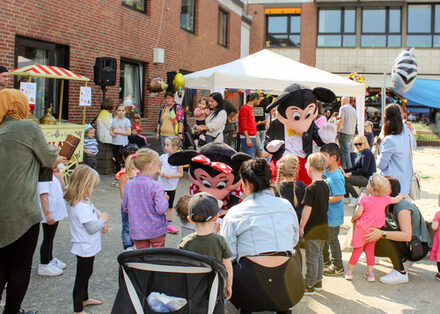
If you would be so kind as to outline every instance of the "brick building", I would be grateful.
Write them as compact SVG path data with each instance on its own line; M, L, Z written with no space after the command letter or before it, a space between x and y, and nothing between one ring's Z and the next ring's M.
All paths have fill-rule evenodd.
M166 72L179 70L185 73L203 69L234 60L249 53L249 43L241 42L241 34L243 30L249 32L250 22L242 16L244 4L238 0L103 0L76 1L34 0L1 0L0 5L1 30L0 35L0 64L11 69L35 63L65 67L91 79L93 106L87 110L86 121L90 121L98 114L102 93L99 86L93 84L93 66L97 57L112 57L117 59L116 85L108 87L107 95L116 101L130 94L133 98L144 118L144 122L150 131L155 127L158 110L163 100L161 95L152 95L146 88L147 79L159 76L166 79ZM52 79L33 78L37 83L37 97L36 116L42 116L44 106L53 104L53 113L57 116L59 92L59 82ZM84 84L70 81L65 87L65 96L62 117L72 122L81 122L82 112L79 103L79 87ZM164 49L164 63L154 63L153 51L155 47ZM18 87L17 79L10 79L10 87Z

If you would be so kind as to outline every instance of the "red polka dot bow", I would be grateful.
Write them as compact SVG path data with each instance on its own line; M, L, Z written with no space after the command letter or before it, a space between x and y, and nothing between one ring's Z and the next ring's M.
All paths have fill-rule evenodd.
M233 170L230 166L224 163L220 162L211 162L211 160L207 157L203 155L197 155L190 160L193 162L202 163L202 164L210 166L217 170L218 171L227 174L231 173Z

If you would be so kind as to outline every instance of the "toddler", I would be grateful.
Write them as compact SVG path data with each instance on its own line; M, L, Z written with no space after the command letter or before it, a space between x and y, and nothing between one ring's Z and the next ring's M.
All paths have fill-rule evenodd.
M435 215L433 221L431 225L432 229L436 231L430 255L430 260L433 260L437 262L437 269L438 271L436 275L435 274L435 279L440 280L440 233L439 229L440 215L440 209ZM438 205L440 208L440 194L439 192L438 201Z
M134 114L132 121L132 134L129 138L129 142L135 144L140 148L148 146L147 145L147 141L146 137L141 134L142 130L141 125L141 118L139 114Z
M95 130L92 125L88 124L87 124L85 128L84 145L84 153L83 157L84 163L85 164L96 170L97 168L97 155L99 151L98 147L98 143L95 137Z
M70 183L63 198L70 204L70 229L72 237L71 244L71 252L77 256L77 269L73 293L74 313L86 314L83 310L85 306L102 304L103 302L89 298L88 292L89 280L92 274L95 256L101 249L101 234L105 234L108 230L108 226L109 214L99 212L91 202L91 196L95 187L101 182L98 173L90 167L85 165L80 165L75 168L70 178Z
M194 111L194 116L196 121L196 125L205 125L205 122L206 118L210 113L210 111L208 105L208 100L206 97L202 97L199 101L197 106Z
M110 133L112 137L112 150L113 156L115 163L115 174L121 169L122 160L121 159L121 153L123 146L128 145L128 136L131 135L131 125L130 120L125 117L125 107L123 104L119 104L116 108L116 115L113 121L110 129Z
M220 235L212 232L214 225L219 216L219 210L223 204L207 192L202 192L192 196L192 197L188 204L188 213L190 221L195 224L196 232L185 237L181 241L178 248L209 256L214 258L223 263L228 273L227 292L226 299L230 299L232 292L233 273L231 259L232 253L225 239Z
M179 148L181 143L179 138L176 136L170 136L165 139L165 147L164 145L165 154L160 155L160 160L162 164L160 175L158 179L159 184L161 185L169 198L168 204L167 217L167 231L174 234L178 233L178 229L175 228L172 224L173 207L175 195L177 187L179 180L183 175L183 166L172 166L168 163L168 159L170 155L176 152Z
M366 192L370 195L362 197L354 214L351 220L355 225L351 245L354 249L350 259L348 269L345 274L345 280L352 280L353 277L352 272L362 252L365 252L367 263L367 271L364 277L370 282L375 282L375 277L373 272L375 259L374 253L375 242L364 242L364 236L371 232L370 228L382 228L385 224L385 209L387 205L399 203L403 197L400 193L397 197L390 197L389 195L391 188L389 181L384 177L376 173L370 177Z
M159 156L156 152L147 148L139 150L127 158L125 165L138 169L140 174L127 182L124 188L122 206L124 211L128 212L129 224L129 234L135 245L136 249L141 249L153 247L163 247L165 244L165 239L167 230L166 215L168 207L168 199L162 187L153 177L160 172L161 163Z
M53 242L59 221L67 217L67 211L63 197L64 183L62 176L58 168L53 168L53 174L52 181L38 182L37 191L39 198L40 207L42 211L42 216L43 240L40 249L40 262L37 273L43 276L60 276L67 265L58 259L53 257Z
M188 204L192 196L190 195L185 195L179 199L176 205L176 210L177 214L180 219L181 223L181 229L182 233L181 234L182 238L195 232L195 225L191 223L188 219Z

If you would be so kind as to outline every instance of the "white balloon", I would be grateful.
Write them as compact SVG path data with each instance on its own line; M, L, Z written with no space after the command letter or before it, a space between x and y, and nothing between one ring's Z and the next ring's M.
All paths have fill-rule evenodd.
M401 52L396 59L394 65L392 69L391 77L394 88L400 93L403 94L410 90L414 83L417 75L417 62L414 53L414 48L409 49Z

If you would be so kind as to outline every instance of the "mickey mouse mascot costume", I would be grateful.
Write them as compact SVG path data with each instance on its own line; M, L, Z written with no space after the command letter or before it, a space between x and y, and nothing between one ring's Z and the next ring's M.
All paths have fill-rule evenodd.
M272 171L276 170L276 163L284 154L295 154L299 160L299 168L297 176L297 180L303 182L307 185L311 183L310 179L305 168L307 158L312 152L313 141L319 146L335 141L336 135L336 126L329 123L323 125L320 129L315 125L314 121L318 114L317 100L327 103L335 101L335 94L330 90L325 88L319 87L313 89L297 84L292 84L285 88L285 90L266 108L266 112L270 112L273 108L277 107L277 119L273 120L267 132L265 144L265 149L273 155L273 162L270 167Z

